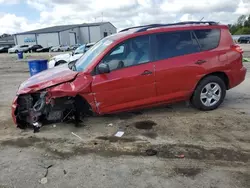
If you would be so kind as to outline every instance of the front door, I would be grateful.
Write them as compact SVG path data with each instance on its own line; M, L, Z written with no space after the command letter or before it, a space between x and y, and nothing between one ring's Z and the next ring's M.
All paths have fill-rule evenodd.
M150 47L150 43L149 36L144 36L130 39L118 45L109 52L104 58L101 62L108 64L110 69L110 73L102 74L96 74L93 78L92 87L92 91L95 96L96 103L99 113L108 113L116 111L120 111L128 109L132 109L138 106L144 105L151 98L156 97L156 92L154 82L154 72L153 63L151 62Z

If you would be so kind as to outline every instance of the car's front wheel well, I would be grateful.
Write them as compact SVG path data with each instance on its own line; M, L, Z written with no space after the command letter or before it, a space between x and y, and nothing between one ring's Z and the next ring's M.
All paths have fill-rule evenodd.
M63 60L60 60L56 62L55 65L56 66L67 63L67 62Z
M75 98L75 101L76 109L83 113L83 115L93 115L93 111L91 106L86 99L79 95L78 94Z

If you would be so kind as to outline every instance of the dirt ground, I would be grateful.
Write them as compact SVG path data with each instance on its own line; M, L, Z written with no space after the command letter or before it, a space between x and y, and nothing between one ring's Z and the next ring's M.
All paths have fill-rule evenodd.
M131 113L125 113L100 117L87 118L80 128L75 128L73 124L59 123L43 127L40 133L35 134L30 130L19 130L13 124L10 113L10 106L19 84L29 76L27 62L16 60L16 55L0 54L0 188L47 187L58 187L62 188L75 187L101 187L152 188L156 187L183 188L250 188L250 75L248 71L246 80L239 86L227 92L225 101L218 110L207 112L198 111L188 106L185 102ZM48 57L48 54L29 54L28 59ZM119 130L125 131L124 137L118 139L113 136ZM46 176L48 183L41 184L41 179ZM245 63L246 68L250 69L250 63ZM76 138L72 132L78 135L83 139ZM250 53L246 52L245 56L250 57Z

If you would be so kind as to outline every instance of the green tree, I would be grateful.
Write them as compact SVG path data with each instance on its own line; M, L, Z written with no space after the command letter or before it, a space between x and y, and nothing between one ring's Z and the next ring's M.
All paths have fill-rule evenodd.
M245 15L241 15L238 19L237 21L237 25L242 26L244 26L244 24L246 20L246 16Z
M229 27L231 34L241 35L244 34L250 34L250 15L248 16L242 15L238 18L237 23L230 25L229 26Z

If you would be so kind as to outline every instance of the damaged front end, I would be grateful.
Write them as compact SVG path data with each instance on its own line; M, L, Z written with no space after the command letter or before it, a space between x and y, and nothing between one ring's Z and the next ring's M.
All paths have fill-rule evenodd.
M40 127L45 124L48 124L53 122L74 121L77 126L81 119L81 118L92 114L91 108L85 100L81 96L71 97L69 96L57 98L52 98L47 91L44 91L36 93L19 95L16 101L13 105L14 109L13 110L13 115L16 123L19 128L24 129L33 126L35 132L39 131Z
M92 109L95 111L94 97L91 93L90 85L92 80L89 74L75 72L69 69L67 65L63 65L56 68L47 70L31 77L21 84L17 92L17 95L12 104L12 116L15 123L19 128L23 129L27 127L33 126L35 131L45 124L52 122L59 122L71 120L74 120L77 125L82 117L92 114Z
M27 127L33 126L36 132L43 125L52 122L60 122L70 120L74 120L78 124L81 118L87 115L91 115L92 111L95 107L93 96L91 94L90 83L91 85L91 76L84 73L80 73L70 70L67 65L63 65L56 68L47 70L31 77L21 84L17 92L17 95L12 104L12 116L15 123L19 128L23 129Z
M16 123L19 128L23 129L27 127L32 126L34 127L34 130L40 128L42 124L45 124L46 122L62 120L63 117L67 111L74 111L74 99L67 98L51 99L48 98L48 94L46 91L42 91L44 92L29 94L24 94L19 96L16 101L17 105L14 114L16 118Z

